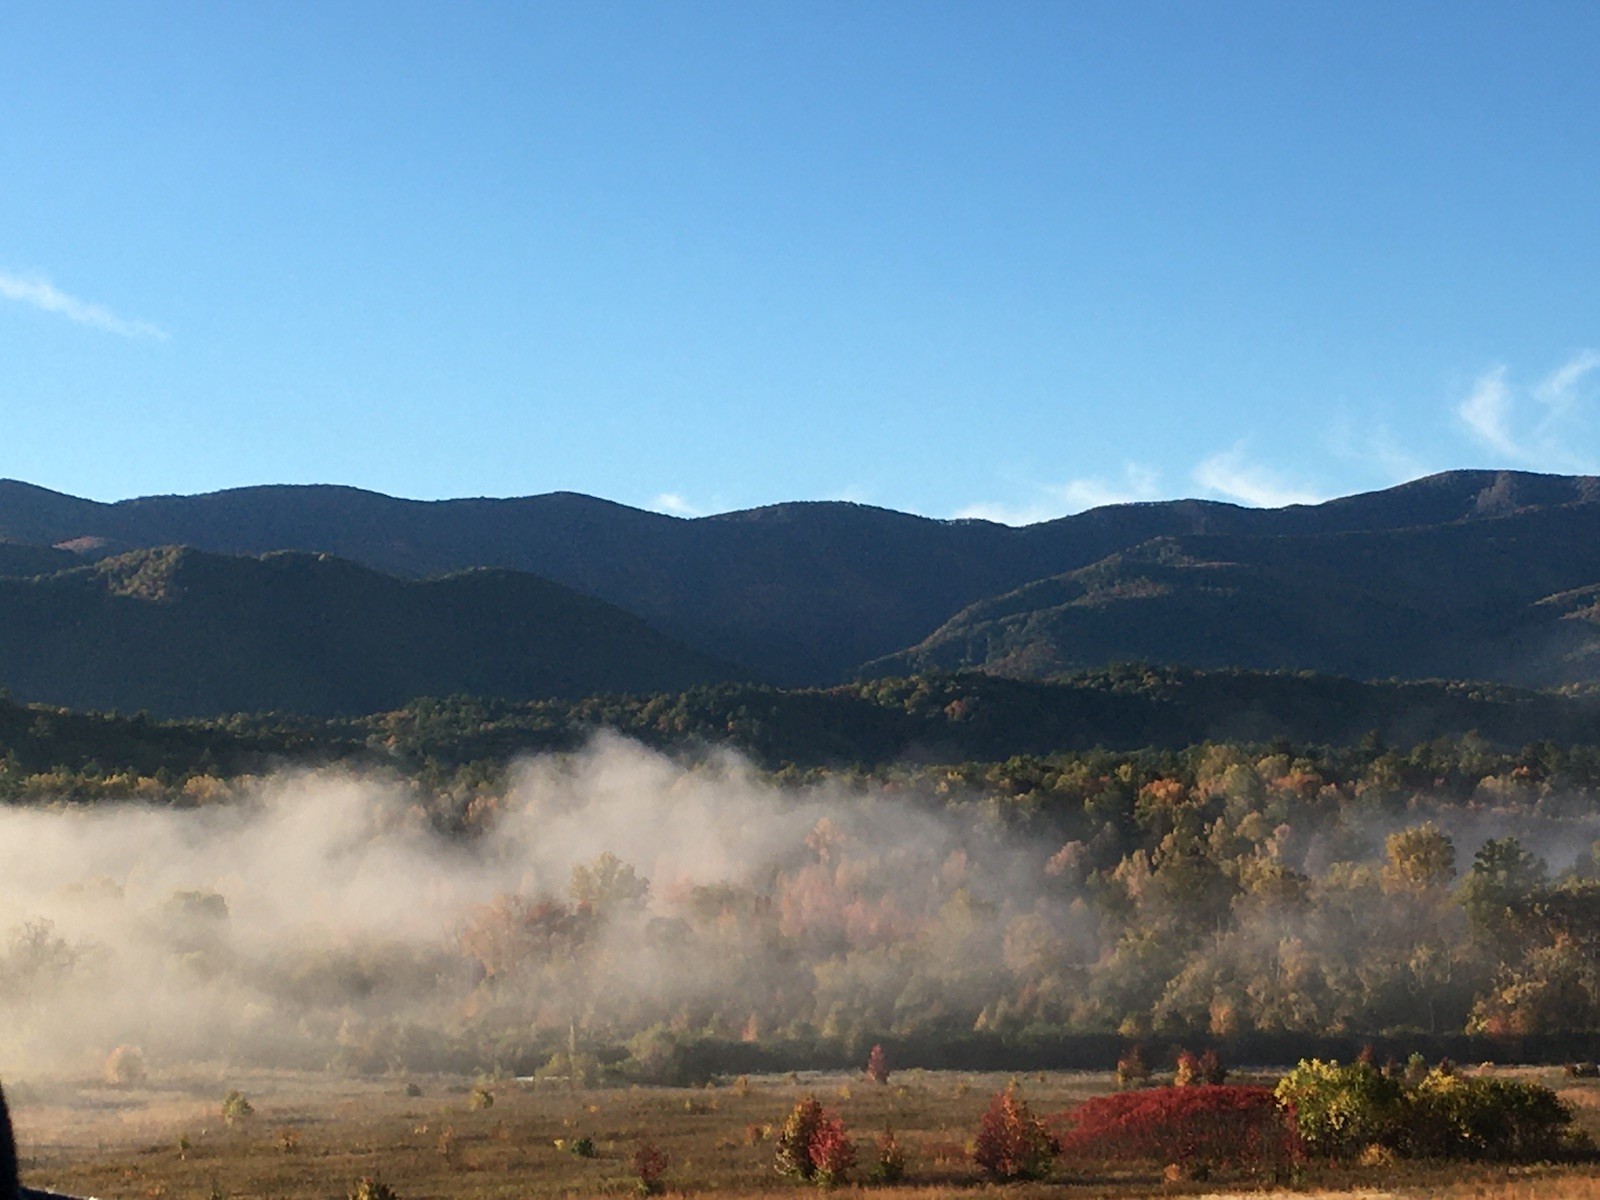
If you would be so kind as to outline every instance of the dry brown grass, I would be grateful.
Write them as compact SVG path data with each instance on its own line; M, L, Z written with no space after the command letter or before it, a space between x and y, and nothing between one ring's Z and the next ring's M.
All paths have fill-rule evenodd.
M1007 1075L898 1071L889 1086L865 1086L845 1075L757 1077L711 1089L617 1088L577 1092L496 1080L492 1107L473 1106L473 1080L462 1078L363 1080L321 1075L209 1071L152 1075L141 1087L113 1087L89 1079L16 1088L13 1100L26 1183L117 1200L210 1200L215 1196L316 1200L346 1196L362 1177L379 1177L403 1200L500 1200L634 1195L631 1159L639 1142L650 1141L668 1153L667 1193L744 1200L809 1195L809 1190L776 1177L771 1137L750 1134L778 1124L798 1097L810 1091L843 1116L870 1163L870 1142L889 1124L908 1155L907 1181L888 1190L897 1200L994 1193L971 1164L966 1150L989 1096L1008 1082ZM1406 1165L1314 1172L1294 1197L1437 1197L1447 1200L1600 1200L1600 1168L1446 1168ZM1163 1183L1160 1170L1112 1171L1082 1163L1062 1165L1050 1182L1004 1187L1008 1200L1042 1197L1275 1195L1240 1181ZM1049 1073L1022 1081L1034 1111L1054 1112L1112 1087L1109 1075ZM1600 1083L1573 1084L1554 1073L1538 1073L1577 1104L1585 1127L1600 1128ZM234 1087L249 1095L257 1115L235 1129L221 1123L218 1103ZM583 1159L561 1148L584 1136L593 1139L596 1155Z

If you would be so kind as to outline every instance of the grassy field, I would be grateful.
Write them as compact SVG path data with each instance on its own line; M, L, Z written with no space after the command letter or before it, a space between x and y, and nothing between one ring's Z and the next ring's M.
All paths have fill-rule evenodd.
M633 1152L642 1141L659 1145L671 1161L664 1178L667 1192L737 1198L807 1194L809 1188L776 1175L772 1136L797 1098L810 1093L843 1117L860 1146L861 1175L873 1163L875 1137L889 1124L907 1152L907 1179L887 1190L901 1200L999 1190L1012 1197L1273 1194L1249 1179L1167 1182L1157 1165L1134 1171L1063 1159L1049 1181L1001 1187L987 1184L968 1158L968 1145L990 1096L1010 1080L1010 1075L902 1071L883 1086L840 1074L758 1077L701 1089L617 1088L575 1092L561 1085L430 1077L366 1080L321 1075L195 1070L127 1088L87 1081L14 1084L12 1101L25 1183L112 1200L221 1200L228 1197L335 1200L350 1195L359 1178L377 1176L402 1200L470 1200L634 1194ZM1311 1168L1290 1194L1500 1200L1600 1200L1600 1166L1479 1167L1405 1164L1388 1167ZM1108 1075L1064 1072L1021 1076L1023 1091L1036 1114L1049 1114L1113 1087ZM1556 1088L1576 1108L1580 1127L1600 1135L1600 1082L1567 1080L1557 1071L1522 1071ZM237 1088L255 1110L232 1126L221 1120L222 1097ZM582 1137L593 1141L592 1159L562 1149Z

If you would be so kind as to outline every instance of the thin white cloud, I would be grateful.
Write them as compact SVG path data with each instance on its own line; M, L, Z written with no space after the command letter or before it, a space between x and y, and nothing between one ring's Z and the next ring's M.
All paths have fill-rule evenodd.
M1578 399L1577 386L1585 376L1600 366L1600 353L1592 350L1583 350L1548 376L1536 387L1536 394L1547 403L1559 408L1568 408Z
M954 514L956 519L982 519L1015 526L1034 524L1097 507L1159 498L1159 471L1132 462L1125 464L1121 479L1098 476L1073 479L1063 484L1039 485L1032 500L1017 505L987 501L970 504Z
M1511 400L1504 367L1497 367L1479 378L1468 396L1458 408L1458 415L1476 439L1496 452L1519 461L1525 460L1526 453L1517 443L1509 428Z
M1589 378L1600 366L1600 352L1588 349L1578 352L1532 387L1519 387L1511 381L1506 366L1497 366L1481 375L1457 409L1457 416L1473 439L1511 464L1541 469L1594 471L1597 467L1594 457L1576 448L1586 444L1587 426L1597 393Z
M1251 506L1274 508L1297 504L1317 504L1325 498L1286 481L1280 473L1266 467L1246 461L1245 444L1241 442L1229 450L1215 454L1204 460L1194 469L1193 479L1208 492Z
M699 509L686 500L680 493L663 492L652 500L650 507L656 511L675 516L688 518L702 515Z
M149 338L166 341L169 335L163 330L148 322L124 318L99 305L83 300L61 291L45 279L38 277L25 277L0 271L0 297L26 304L43 311L60 315L74 322L130 338Z

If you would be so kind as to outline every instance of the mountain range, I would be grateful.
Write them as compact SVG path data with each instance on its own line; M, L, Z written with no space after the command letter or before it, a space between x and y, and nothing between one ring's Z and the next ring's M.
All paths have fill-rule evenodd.
M570 493L509 499L407 500L336 486L268 486L100 503L0 480L0 684L21 700L179 715L272 709L328 715L391 707L417 695L471 692L517 699L670 690L725 679L812 686L877 675L964 668L1035 679L1112 661L1135 660L1210 668L1309 669L1360 678L1476 678L1543 686L1600 680L1600 478L1462 470L1320 504L1261 510L1198 499L1110 506L1018 529L975 520L941 521L842 501L793 503L686 520Z

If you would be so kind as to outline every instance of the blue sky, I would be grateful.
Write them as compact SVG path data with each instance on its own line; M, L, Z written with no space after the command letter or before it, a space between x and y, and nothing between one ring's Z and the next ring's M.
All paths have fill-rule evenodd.
M1112 500L1201 495L1265 505L1334 496L1459 466L1600 472L1600 5L1541 3L738 3L93 3L10 0L0 23L0 474L100 500L270 482L338 482L421 498L576 490L666 512L707 513L793 499L845 498L937 516L1036 520Z

